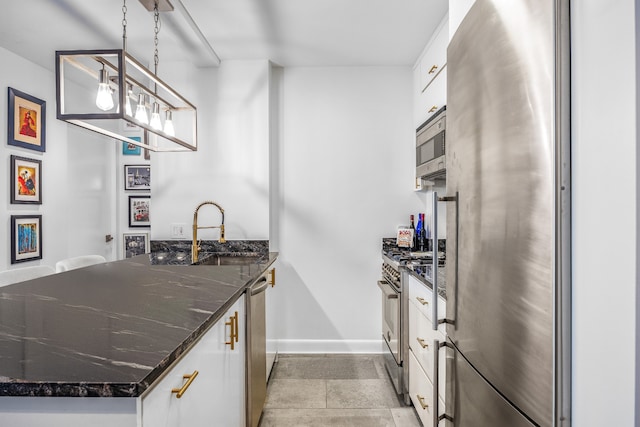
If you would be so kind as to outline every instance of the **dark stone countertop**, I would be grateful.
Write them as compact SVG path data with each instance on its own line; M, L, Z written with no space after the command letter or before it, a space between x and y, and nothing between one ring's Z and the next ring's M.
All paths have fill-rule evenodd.
M217 321L253 281L275 261L278 253L265 252L259 262L243 265L154 265L147 254L125 260L105 263L53 275L0 288L0 396L133 397L139 396L213 324Z
M392 259L398 260L406 260L400 262L409 273L426 285L429 289L433 290L433 276L432 267L430 264L411 267L407 265L406 259L411 258L411 250L397 247L395 238L382 238L382 253ZM437 276L438 280L437 287L439 296L446 300L446 264L439 267ZM439 241L439 251L445 250L444 240Z

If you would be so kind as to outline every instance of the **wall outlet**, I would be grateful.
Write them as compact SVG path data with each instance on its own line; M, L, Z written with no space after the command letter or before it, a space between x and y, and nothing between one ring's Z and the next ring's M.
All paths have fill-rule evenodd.
M171 237L174 238L186 238L186 233L188 229L187 224L183 223L172 223L171 226Z

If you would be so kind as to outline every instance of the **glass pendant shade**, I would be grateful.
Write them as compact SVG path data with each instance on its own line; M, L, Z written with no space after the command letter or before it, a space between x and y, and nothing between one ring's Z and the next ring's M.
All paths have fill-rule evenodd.
M168 111L167 109L166 114L164 129L164 133L171 136L175 136L175 131L172 119L172 113L169 109Z
M155 102L154 101L153 106L152 113L150 122L150 126L155 129L158 130L162 130L162 125L159 112L159 104Z
M139 94L138 100L138 104L136 108L135 119L140 122L144 124L149 124L149 120L146 107L145 96L144 94Z
M131 103L131 96L133 95L132 86L128 84L127 85L127 92L125 96L125 114L128 116L132 117L133 115Z
M97 94L96 99L96 106L100 109L104 111L108 111L114 108L114 103L111 90L109 86L109 78L108 73L104 68L99 71L99 81Z
M56 51L56 96L57 118L118 140L133 144L156 152L169 151L197 151L197 108L166 83L122 49L108 49L106 50ZM108 100L101 102L86 93L95 94L96 84L104 81L103 92L109 95L112 105L108 108ZM150 113L159 113L152 126L149 120ZM169 124L159 116L164 110ZM132 133L136 129L145 135ZM153 103L149 105L149 99L153 99Z

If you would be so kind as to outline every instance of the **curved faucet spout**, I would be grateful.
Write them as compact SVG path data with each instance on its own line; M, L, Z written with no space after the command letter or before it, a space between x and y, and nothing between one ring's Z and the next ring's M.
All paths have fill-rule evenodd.
M192 256L192 262L194 263L198 261L198 255L201 248L200 247L198 241L198 229L202 229L219 228L220 232L219 243L225 243L224 218L224 209L218 204L212 201L205 201L198 205L194 211L193 226ZM222 217L220 225L216 226L198 226L198 210L205 205L212 205L216 207L220 212Z

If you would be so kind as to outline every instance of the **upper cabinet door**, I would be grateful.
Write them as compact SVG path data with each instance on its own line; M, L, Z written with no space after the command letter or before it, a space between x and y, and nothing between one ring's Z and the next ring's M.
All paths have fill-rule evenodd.
M419 126L435 112L446 104L446 80L447 50L449 39L448 29L449 27L449 19L447 14L445 16L427 44L421 56L416 63L414 70L413 82L414 92L414 124L416 128Z
M423 91L431 82L444 68L447 62L447 48L449 40L448 23L448 18L446 15L444 20L430 41L426 50L420 61L420 90Z

